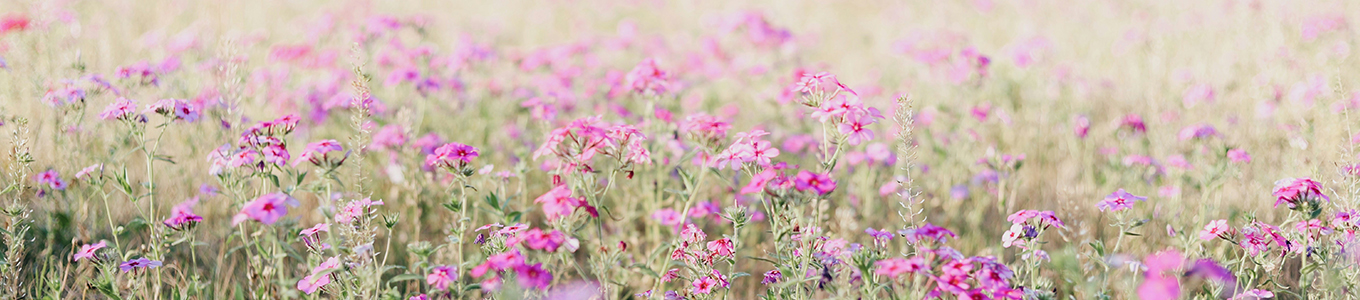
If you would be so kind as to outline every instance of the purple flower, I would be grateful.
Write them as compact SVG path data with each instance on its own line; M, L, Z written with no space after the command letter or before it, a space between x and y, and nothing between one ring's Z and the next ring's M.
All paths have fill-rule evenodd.
M1096 206L1100 211L1104 211L1108 210L1112 212L1124 210L1132 208L1135 201L1146 201L1147 198L1138 196L1128 193L1122 188L1103 199Z
M778 269L774 269L769 271L765 273L761 282L763 285L767 285L779 282L782 278L782 273Z
M158 267L162 265L161 261L150 260L144 257L136 259L130 260L125 262L120 265L120 269L125 272L130 272L137 269L152 268Z

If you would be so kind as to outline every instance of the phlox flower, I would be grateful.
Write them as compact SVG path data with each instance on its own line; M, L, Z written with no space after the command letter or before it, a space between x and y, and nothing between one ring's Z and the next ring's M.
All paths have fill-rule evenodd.
M479 154L476 148L466 145L458 143L449 143L435 149L434 153L427 155L425 162L426 166L432 168L438 167L449 168L456 168L471 163L472 159L478 157Z
M191 122L197 121L200 117L200 109L192 104L182 99L163 99L147 106L144 112L153 112L173 119L178 121Z
M691 292L697 294L707 294L711 293L714 287L718 285L718 283L715 279L705 276L694 279L691 283L692 287Z
M1273 192L1273 196L1276 197L1275 207L1282 203L1287 204L1289 208L1294 209L1300 204L1305 203L1317 203L1319 198L1330 201L1329 197L1322 193L1320 183L1308 178L1285 178L1276 182L1276 186Z
M1195 125L1187 126L1180 131L1178 135L1178 140L1185 141L1193 139L1205 139L1219 135L1217 131L1211 125L1205 124L1197 124Z
M555 252L566 240L565 234L558 230L546 231L536 228L534 228L524 233L523 236L526 246L531 249L538 250L544 250L548 252Z
M640 93L663 94L674 89L673 84L668 73L658 67L657 59L651 58L647 58L641 62L625 75L624 81L627 87L635 92Z
M794 179L796 189L800 191L806 191L811 190L816 192L819 194L825 194L830 192L836 188L836 182L827 174L813 173L805 170L801 170Z
M847 141L852 145L858 145L863 142L872 140L874 136L872 131L866 127L876 122L872 116L867 115L849 114L845 121L838 125L838 131L847 136Z
M560 185L555 187L551 190L535 199L535 203L539 203L543 205L543 210L548 219L553 220L571 215L578 207L588 207L587 210L594 210L581 198L571 197L572 193L571 189L565 185ZM596 213L591 214L596 216Z
M777 269L768 271L764 274L762 279L761 284L766 285L777 283L782 280L782 273Z
M330 163L328 153L343 150L341 145L337 140L323 140L311 143L306 146L302 152L296 159L292 161L291 165L295 167L299 165L302 161L307 161L319 166L325 165Z
M371 206L380 205L384 205L384 201L373 201L369 198L362 199L353 201L344 206L340 211L336 213L334 217L337 223L348 224L353 222L367 213L367 209Z
M78 261L82 259L97 259L96 255L98 250L105 248L107 245L105 241L101 241L94 244L90 244L82 245L79 249L73 256L72 261Z
M1114 212L1132 208L1135 201L1144 201L1148 198L1130 194L1121 188L1116 191L1099 202L1096 206L1100 211L1104 211L1108 210Z
M1204 229L1200 231L1199 239L1207 241L1219 237L1225 238L1226 239L1235 232L1233 228L1227 224L1227 220L1220 219L1212 221L1204 226Z
M682 221L682 217L679 213L672 209L667 208L663 209L656 210L652 215L652 219L656 220L660 224L668 226L675 226L679 225Z
M183 202L173 207L169 218L163 221L164 225L174 230L181 230L189 228L197 223L203 221L202 217L194 213L192 209L198 202L198 197L194 197Z
M136 270L150 268L154 268L162 266L162 262L148 259L144 257L139 258L131 260L124 262L120 265L120 269L124 272L130 272Z
M136 105L134 101L122 97L120 97L107 106L99 115L100 118L104 120L120 120L131 119L136 113Z
M734 254L734 243L730 239L726 238L715 240L707 243L707 248L709 252L716 256L721 257L732 257Z
M902 274L915 272L924 269L924 259L920 257L913 257L909 259L906 258L894 257L875 262L875 274L884 276L890 278L896 278Z
M238 214L234 216L232 222L233 226L248 219L255 220L270 226L287 213L287 206L295 207L301 205L298 201L287 194L279 193L271 193L259 197L252 201L246 203Z
M36 183L42 185L46 185L54 190L64 190L67 186L67 182L61 178L59 173L55 170L49 169L34 175L33 180Z
M1264 299L1273 298L1274 296L1273 292L1265 290L1257 289L1252 289L1232 297L1230 300L1259 300Z
M104 165L100 163L96 163L85 168L78 172L74 176L78 179L85 179L91 175L89 174L95 174L96 176L102 174L103 169Z
M1227 156L1231 162L1236 163L1248 163L1251 161L1251 157L1245 150L1238 148L1227 151Z
M331 257L311 270L311 273L300 280L297 284L297 289L307 294L311 294L318 290L331 282L331 276L329 273L325 274L321 274L325 271L332 269L340 268L341 266L337 257Z
M542 290L548 288L552 281L553 275L547 270L543 268L542 263L537 263L532 265L525 264L521 264L515 267L514 269L521 285L525 287L535 288Z
M430 273L426 277L427 284L430 284L433 290L443 290L447 289L449 285L457 281L458 275L457 268L450 266L439 266L431 269Z

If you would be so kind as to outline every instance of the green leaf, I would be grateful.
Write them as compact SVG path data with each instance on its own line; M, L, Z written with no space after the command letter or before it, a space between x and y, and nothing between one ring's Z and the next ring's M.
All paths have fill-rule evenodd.
M518 222L520 221L522 216L522 212L516 211L510 213L506 215L508 222L513 223Z
M1126 231L1127 232L1123 232L1124 235L1135 236L1141 236L1140 234Z
M481 288L480 284L473 284L466 286L463 290L465 291L480 290Z
M489 207L496 209L497 211L501 210L501 209L497 195L493 192L484 198L485 202L489 205Z
M388 280L389 285L397 282L409 280L416 280L423 279L424 276L416 274L400 274L402 275L397 275Z
M731 279L734 279L742 277L750 276L751 274L743 272L737 272L731 275Z

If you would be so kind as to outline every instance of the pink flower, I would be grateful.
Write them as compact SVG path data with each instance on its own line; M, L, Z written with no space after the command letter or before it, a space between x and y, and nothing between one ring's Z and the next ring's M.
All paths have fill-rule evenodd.
M1145 258L1144 263L1147 267L1143 284L1137 290L1140 298L1145 299L1177 299L1180 295L1180 286L1177 271L1184 263L1184 257L1178 252L1174 250L1166 250L1152 254Z
M740 190L741 195L742 194L762 193L765 189L768 182L776 177L776 171L768 169L754 175L749 183Z
M60 176L60 174L55 170L49 169L45 171L34 175L33 180L38 184L43 184L47 185L54 190L64 190L67 184Z
M266 146L261 149L261 153L263 154L263 159L265 163L274 164L278 166L282 166L287 163L291 156L285 147L281 144L274 144Z
M697 294L709 294L716 285L718 284L716 280L707 276L694 279L691 284L692 286L691 292Z
M102 173L104 166L103 164L96 163L85 168L75 174L75 178L80 179L84 179L91 174L98 174Z
M626 86L635 92L640 93L663 94L673 89L668 73L660 69L654 58L647 58L634 67L624 78Z
M909 259L897 257L881 260L875 263L876 268L874 274L881 275L891 278L896 278L902 274L916 272L925 268L925 260L920 257L913 257Z
M1227 155L1230 160L1235 163L1248 163L1251 161L1251 157L1245 150L1238 148L1227 151Z
M584 206L585 202L583 199L571 197L572 192L570 188L565 185L560 185L555 187L551 190L535 199L535 203L539 203L543 205L543 210L548 219L553 220L570 215L579 207Z
M198 120L200 116L199 108L182 99L163 99L146 107L145 112L153 112L179 121L190 122L194 122Z
M1282 203L1286 203L1290 209L1295 209L1299 204L1306 203L1316 203L1319 198L1330 201L1329 197L1322 193L1320 183L1316 182L1309 178L1286 178L1277 181L1273 194L1277 199L1275 203L1275 207Z
M1185 141L1193 139L1205 139L1219 135L1212 125L1204 124L1197 124L1195 125L1187 126L1180 131L1178 135L1178 140Z
M536 250L544 250L548 252L555 252L562 244L566 242L566 236L561 231L555 230L550 232L535 228L524 233L523 238L528 248Z
M863 142L868 141L873 139L873 132L866 127L873 124L875 120L872 116L866 115L862 115L850 114L843 123L838 124L838 131L842 134L847 135L847 141L852 145L858 145Z
M795 179L795 188L800 191L814 190L819 194L825 194L830 192L836 188L836 182L828 175L809 172L805 170L801 170L797 175Z
M1104 211L1108 210L1112 212L1124 210L1132 208L1135 201L1144 201L1148 198L1130 194L1121 188L1107 197L1103 200L1099 202L1096 206L1100 211Z
M1019 224L1013 224L1011 228L1007 231L1003 233L1002 241L1003 243L1003 248L1007 248L1018 245L1023 245L1025 241L1023 238L1024 236L1024 227Z
M295 167L304 161L308 161L316 165L321 166L330 162L327 153L344 150L338 141L331 139L333 140L323 140L311 143L306 146L303 151L291 164L291 165Z
M267 225L271 225L287 213L287 207L285 205L295 207L301 205L298 201L287 194L279 193L273 193L264 195L252 201L246 203L238 214L233 217L232 224L234 225L251 218Z
M1262 299L1273 298L1274 296L1273 292L1265 290L1257 289L1253 289L1232 297L1230 300L1258 300Z
M361 217L367 214L367 210L370 206L383 205L383 201L373 201L369 198L364 198L366 199L356 200L346 204L334 217L337 223L348 224Z
M90 244L82 245L78 251L73 255L73 261L78 261L82 259L97 259L96 255L97 251L107 246L105 241L101 241L94 244Z
M429 167L457 168L470 163L472 159L478 157L479 154L476 148L466 145L458 143L449 143L435 149L433 153L426 156L425 165Z
M376 149L387 150L397 149L406 143L407 138L404 133L402 127L397 125L387 125L374 134L371 146Z
M1121 127L1126 127L1130 129L1136 133L1145 133L1147 129L1142 117L1136 114L1127 114L1123 119L1121 123Z
M660 224L668 226L674 226L679 225L682 221L682 217L679 213L672 209L667 208L665 209L660 209L652 214L652 219L656 220Z
M121 97L120 97L114 102L110 104L99 115L102 120L123 120L132 118L136 112L136 104L131 100Z
M438 267L434 267L426 277L427 283L431 285L432 289L437 290L443 290L447 289L449 285L457 280L458 276L457 269L452 266L440 266Z
M174 230L181 230L186 229L203 220L201 216L195 214L192 209L198 202L198 197L194 197L183 202L177 205L172 209L171 216L167 219L163 221L163 224Z
M734 253L734 244L731 240L727 238L715 240L707 243L707 248L709 252L716 256L721 257L732 257Z
M1074 133L1079 139L1083 139L1087 137L1090 129L1091 124L1089 119L1085 116L1077 116L1073 122L1073 129Z
M311 294L323 287L331 282L331 276L329 273L321 274L325 271L332 269L340 268L340 263L337 257L332 257L312 269L311 273L300 280L297 285L297 289L307 294Z
M552 281L553 275L548 271L542 267L542 263L537 263L533 265L520 264L514 268L521 285L525 287L530 287L542 290L548 288Z
M1200 233L1200 239L1206 241L1211 240L1217 237L1221 237L1226 238L1233 233L1234 229L1228 225L1227 220L1220 219L1212 221L1208 224L1206 224L1204 228Z

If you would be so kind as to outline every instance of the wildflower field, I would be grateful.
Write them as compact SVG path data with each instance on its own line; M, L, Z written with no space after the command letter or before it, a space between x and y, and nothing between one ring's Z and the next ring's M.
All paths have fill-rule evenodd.
M0 299L1331 299L1360 299L1360 115L1360 48L1360 2L1339 0L1083 1L1031 0L903 1L617 1L13 0L0 3L0 280Z

